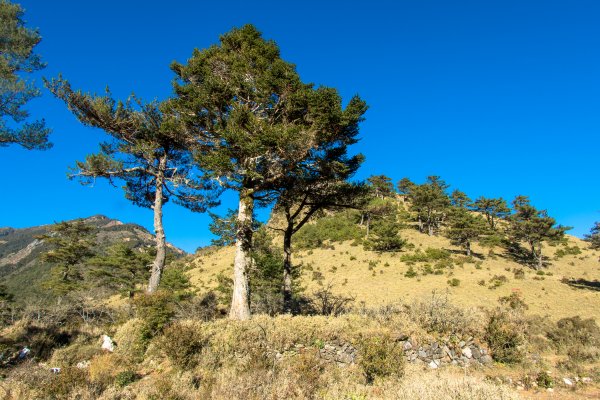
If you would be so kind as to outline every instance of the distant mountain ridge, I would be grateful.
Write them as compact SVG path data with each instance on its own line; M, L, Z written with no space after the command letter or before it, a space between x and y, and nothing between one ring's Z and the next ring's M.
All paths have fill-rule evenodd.
M0 284L4 284L10 292L17 294L24 285L30 286L39 284L48 274L51 265L42 262L39 256L49 250L49 246L37 237L46 233L51 225L41 225L33 227L21 228L4 227L0 228ZM124 223L118 220L109 218L103 215L95 215L90 217L67 221L72 222L82 220L95 228L96 238L96 251L100 253L109 246L119 242L131 243L134 248L154 246L154 236L145 228L135 223ZM184 256L186 252L168 243L169 251L178 256Z

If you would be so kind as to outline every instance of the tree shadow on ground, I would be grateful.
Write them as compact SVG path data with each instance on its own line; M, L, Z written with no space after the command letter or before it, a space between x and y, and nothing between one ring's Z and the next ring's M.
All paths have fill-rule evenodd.
M585 289L595 291L600 291L600 281L594 280L594 281L583 279L568 279L564 278L562 282L574 288L581 289Z
M466 253L464 250L450 249L445 248L444 250L445 250L455 255L457 255L467 257ZM481 260L484 260L485 258L486 257L482 254L471 251L471 257Z
M537 265L537 261L532 257L531 252L522 246L518 243L510 242L505 240L504 245L506 251L504 254L500 254L500 256L508 259L517 263L531 268L536 269ZM543 257L543 266L546 267L551 264L546 261L550 259L547 257Z

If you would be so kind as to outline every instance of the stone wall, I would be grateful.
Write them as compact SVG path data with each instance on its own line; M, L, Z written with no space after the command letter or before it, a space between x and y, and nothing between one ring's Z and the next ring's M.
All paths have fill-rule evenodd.
M424 364L431 368L438 368L444 365L457 365L461 366L476 365L486 365L491 363L492 359L487 349L474 341L471 337L461 340L454 338L444 338L440 340L428 343L417 343L414 339L407 337L402 337L398 339L398 345L402 346L407 362ZM334 362L341 366L355 363L359 351L349 343L339 342L332 343L325 343L320 346L319 351L321 358L328 362ZM293 349L289 349L286 353L290 352L294 353L303 349L305 346L297 344ZM281 353L277 353L276 357L280 358L285 355Z

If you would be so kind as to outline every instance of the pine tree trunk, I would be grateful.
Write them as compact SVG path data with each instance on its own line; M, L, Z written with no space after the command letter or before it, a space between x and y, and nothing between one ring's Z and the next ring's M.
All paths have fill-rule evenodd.
M293 302L292 273L292 250L291 246L292 240L292 233L293 233L291 229L287 229L284 234L284 241L283 245L284 255L283 298L284 313L292 313L293 309Z
M470 241L467 241L466 244L466 254L469 258L471 255L471 246Z
M370 228L371 217L369 213L367 216L366 231L366 239L368 239L369 238Z
M428 234L429 236L433 236L434 231L433 229L433 225L430 223L428 223Z
M248 277L248 270L251 265L252 227L253 211L253 200L247 190L241 189L239 196L239 204L237 220L236 243L236 250L234 262L234 276L232 300L229 318L235 320L246 320L250 318L249 288Z
M423 222L420 215L418 217L418 222L419 232L423 233Z
M538 270L541 270L543 267L543 261L542 248L541 243L540 243L538 251Z
M152 265L151 274L147 291L149 293L157 292L166 258L166 241L163 224L163 216L162 212L163 204L163 197L164 175L166 167L166 156L163 156L159 161L159 165L156 177L155 190L155 199L153 208L154 214L154 223L156 250L156 255Z

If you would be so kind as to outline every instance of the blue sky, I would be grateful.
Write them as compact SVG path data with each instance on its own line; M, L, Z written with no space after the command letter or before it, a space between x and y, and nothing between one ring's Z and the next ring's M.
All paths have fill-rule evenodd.
M185 62L194 48L203 48L218 41L219 34L246 23L254 23L267 38L276 40L285 59L296 64L303 80L338 88L346 100L358 92L370 106L356 149L368 157L357 178L384 173L396 181L405 176L419 182L433 174L442 176L448 183L472 196L501 196L510 199L519 194L529 195L534 205L549 211L561 224L575 226L571 233L582 236L600 216L600 168L598 164L600 133L600 1L374 1L228 2L180 1L159 2L106 0L101 2L22 0L29 26L38 27L44 39L37 49L49 66L38 76L54 77L61 73L77 88L101 93L108 84L116 97L126 98L132 91L146 99L165 98L171 94L171 61ZM45 90L43 96L28 105L33 116L44 117L53 132L54 149L44 152L26 151L16 147L0 148L1 168L0 226L23 227L96 214L152 227L152 212L127 203L121 191L100 182L90 188L66 179L67 167L95 150L104 133L81 126L63 105ZM165 210L166 239L188 251L209 243L208 216L193 213L169 203ZM224 196L222 209L235 206L233 196Z

